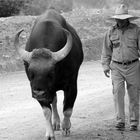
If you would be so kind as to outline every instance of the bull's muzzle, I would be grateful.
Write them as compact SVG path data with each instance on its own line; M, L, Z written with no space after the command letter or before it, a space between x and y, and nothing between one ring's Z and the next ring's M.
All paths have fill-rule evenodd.
M45 92L46 91L34 90L33 91L34 93L38 95L43 95Z
M37 90L32 90L33 94L33 97L39 100L40 100L44 99L45 95L45 91Z

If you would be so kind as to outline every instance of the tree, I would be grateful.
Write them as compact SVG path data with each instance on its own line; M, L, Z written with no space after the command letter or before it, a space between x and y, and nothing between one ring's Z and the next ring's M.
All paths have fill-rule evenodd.
M73 8L73 0L52 0L51 5L53 7L59 11L65 11L63 12L71 11Z

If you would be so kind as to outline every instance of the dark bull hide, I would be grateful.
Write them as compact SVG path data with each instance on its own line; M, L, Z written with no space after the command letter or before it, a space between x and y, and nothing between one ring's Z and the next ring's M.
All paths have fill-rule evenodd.
M53 9L50 9L42 15L38 17L34 25L29 38L26 45L25 49L22 49L19 45L19 36L22 31L18 32L15 38L15 47L20 56L24 60L25 68L27 76L30 81L31 88L32 92L32 96L38 100L43 109L46 120L47 125L46 126L46 136L47 140L54 140L55 138L54 134L54 130L60 130L60 120L59 115L57 109L57 98L56 91L60 90L64 90L64 104L63 111L64 117L62 123L62 130L65 135L69 135L69 131L71 126L70 119L77 94L77 79L79 68L83 60L83 54L82 45L80 39L77 34L74 28L69 24L66 21L62 16ZM52 122L51 117L53 113Z

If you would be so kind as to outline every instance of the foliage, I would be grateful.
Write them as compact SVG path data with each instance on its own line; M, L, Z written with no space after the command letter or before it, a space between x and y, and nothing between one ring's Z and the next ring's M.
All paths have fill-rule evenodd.
M74 0L74 4L75 2L77 7L77 5L80 6L84 6L92 8L108 8L106 9L110 8L114 8L117 4L124 3L128 5L131 9L139 10L140 8L140 4L139 0Z
M84 7L96 8L106 9L111 8L111 9L116 7L117 4L122 3L127 3L125 4L129 5L130 9L134 9L139 10L140 6L139 0L97 0L99 1L95 0L0 0L0 17L6 17L19 14L22 15L38 15L42 13L51 6L52 7L53 7L57 10L62 12L66 12L71 11L77 7Z
M24 15L38 15L42 13L50 6L51 0L30 0L26 1L23 7L20 12L21 13Z
M20 10L24 5L25 0L0 0L0 17L6 17L18 14Z
M55 8L56 10L66 12L71 11L73 8L73 0L51 0L51 6Z
M52 6L56 9L60 11L68 11L72 10L72 0L0 0L0 17L6 17L20 14L25 15L38 15L42 13L47 9L48 9L48 7Z
M105 11L106 10L96 9L89 9L82 7L83 8L78 8L74 9L71 11L66 13L62 13L62 14L68 22L70 24L75 28L81 39L83 45L84 55L84 60L86 61L95 60L99 60L100 58L102 47L102 43L104 34L110 26L115 23L111 21L106 20L106 18L111 14ZM23 70L23 65L22 61L16 53L15 49L13 45L14 36L19 30L24 29L24 31L21 35L20 37L20 41L21 47L23 46L24 47L28 37L29 37L30 32L36 18L36 16L13 16L15 17L1 18L0 19L0 48L0 72L11 71ZM138 11L133 11L134 16L135 15L140 16L140 12ZM140 20L136 20L135 22L140 26Z
M64 12L70 11L72 10L73 2L73 0L33 0L25 4L24 8L21 10L25 15L38 15L42 13L47 9L50 7L53 7L57 10L62 12L66 11Z

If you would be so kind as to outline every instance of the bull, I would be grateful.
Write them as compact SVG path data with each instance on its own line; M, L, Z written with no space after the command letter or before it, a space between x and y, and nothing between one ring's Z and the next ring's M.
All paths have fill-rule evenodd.
M36 20L34 24L31 32L26 44L25 49L19 45L19 39L20 35L23 30L19 31L15 36L14 45L16 50L24 62L26 74L30 82L32 97L36 99L42 107L46 121L46 136L47 140L55 140L55 136L54 131L60 129L60 119L57 108L57 96L56 92L59 90L64 90L63 113L64 117L62 121L62 130L64 135L69 135L70 133L71 123L70 119L72 114L74 105L77 95L77 82L78 72L83 60L83 55L82 44L80 39L74 28L67 22L63 16L58 13L55 9L48 9L45 13L39 16Z

